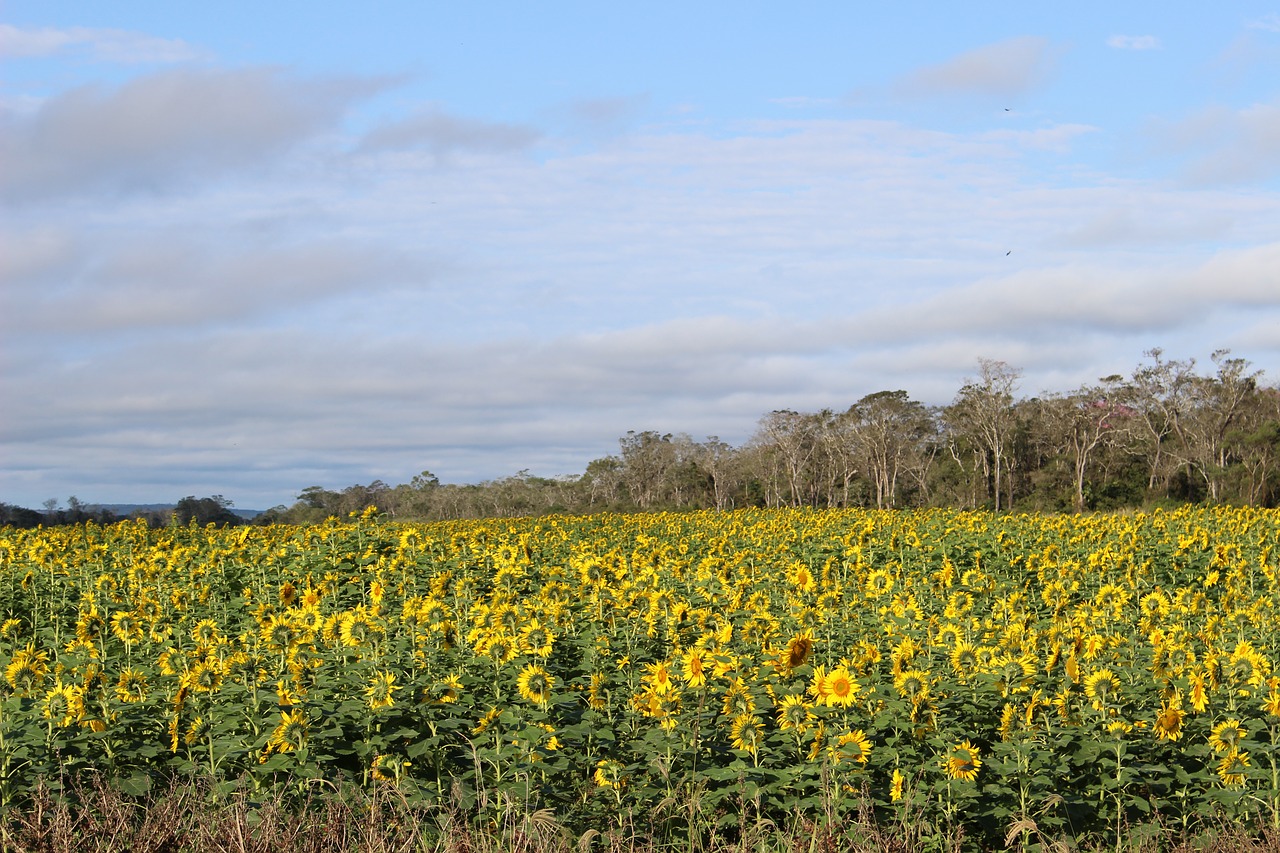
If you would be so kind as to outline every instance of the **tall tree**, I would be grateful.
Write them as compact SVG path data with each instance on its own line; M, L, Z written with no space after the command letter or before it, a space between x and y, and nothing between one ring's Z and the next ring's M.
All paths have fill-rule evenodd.
M925 456L922 446L932 431L928 409L921 403L911 400L906 391L882 391L867 395L851 406L846 415L856 442L863 469L873 486L877 510L897 506L899 480L908 469L923 462Z
M1013 397L1022 371L1004 362L983 358L979 361L979 378L969 380L962 386L954 402L945 412L945 416L953 430L969 439L980 452L979 457L983 466L984 478L989 484L988 493L993 497L995 511L1001 510L1002 476L1008 463L1008 450L1016 420Z

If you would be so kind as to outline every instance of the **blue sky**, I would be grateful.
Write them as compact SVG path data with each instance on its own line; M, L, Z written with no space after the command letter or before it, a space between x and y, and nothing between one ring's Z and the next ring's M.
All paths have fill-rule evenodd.
M244 508L289 503L304 486L406 481L425 468L449 482L473 482L526 470L546 476L580 472L632 428L745 441L768 410L843 408L869 392L900 388L929 403L946 404L983 356L1022 367L1022 394L1062 391L1136 366L1150 347L1205 363L1219 347L1250 360L1274 385L1280 365L1280 5L1237 3L1215 12L1200 3L977 4L646 4L223 4L6 2L0 16L0 501L161 501L220 492Z

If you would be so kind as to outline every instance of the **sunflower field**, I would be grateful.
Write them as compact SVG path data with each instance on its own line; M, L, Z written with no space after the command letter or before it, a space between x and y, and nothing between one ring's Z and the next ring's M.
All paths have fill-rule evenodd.
M482 823L503 809L546 810L575 833L617 826L672 840L742 830L754 822L818 826L854 815L968 839L975 848L1062 839L1086 845L1148 825L1185 833L1223 821L1280 827L1280 513L1265 510L1190 508L1110 516L998 515L958 511L760 510L401 524L369 512L315 526L151 528L135 522L0 532L0 810L21 805L38 783L56 789L93 772L134 797L171 778L202 778L219 790L301 796L319 786L387 787L411 802L453 802Z

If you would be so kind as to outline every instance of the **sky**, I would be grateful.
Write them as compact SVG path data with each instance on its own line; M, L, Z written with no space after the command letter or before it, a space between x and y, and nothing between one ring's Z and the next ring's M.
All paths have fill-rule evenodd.
M0 501L34 508L51 498L122 504L221 494L243 509L290 504L304 487L403 482L428 469L444 482L473 483L526 471L539 476L577 475L634 429L746 442L769 410L841 410L870 392L901 389L927 404L947 404L984 357L1021 368L1020 396L1069 391L1109 374L1131 374L1153 347L1211 370L1210 354L1224 348L1280 381L1280 3L1125 2L1029 3L509 3L81 2L0 2Z

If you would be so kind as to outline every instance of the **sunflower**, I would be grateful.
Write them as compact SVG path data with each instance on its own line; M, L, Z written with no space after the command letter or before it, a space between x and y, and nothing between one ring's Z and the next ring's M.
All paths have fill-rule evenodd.
M672 691L675 686L672 681L670 672L671 666L668 661L660 661L655 663L644 665L645 673L642 680L652 688L655 693L662 694Z
M520 633L521 646L523 652L537 657L546 658L550 656L555 636L536 619L524 626Z
M111 620L111 628L114 635L127 645L131 645L141 640L143 636L143 630L137 615L130 611L119 610L114 613Z
M1024 655L1016 658L1010 655L1004 655L997 659L995 673L998 687L1002 696L1007 697L1012 694L1026 692L1035 676L1036 672L1035 658L1030 655Z
M776 714L780 730L795 730L799 735L803 735L807 730L814 716L802 695L789 695L783 697L778 704Z
M517 685L520 696L530 702L545 706L555 685L555 678L540 666L535 664L530 664L523 669L518 678Z
M457 702L463 691L464 687L459 677L455 674L451 674L437 684L435 689L437 694L437 701L443 704L452 704Z
M872 747L863 730L852 730L836 738L834 742L829 746L833 759L838 763L847 760L864 765L868 762L871 753Z
M304 712L299 708L294 708L288 711L282 711L280 720L270 736L268 743L268 750L273 750L280 753L297 751L303 747L307 733L307 720Z
M1280 718L1280 688L1273 688L1261 708L1271 717L1276 718Z
M1241 726L1239 720L1232 718L1224 721L1215 726L1209 736L1209 743L1214 752L1225 755L1238 751L1240 745L1247 731Z
M722 711L725 716L735 718L746 715L753 715L756 710L756 703L748 688L740 678L734 678L729 681L722 703Z
M1181 698L1176 692L1172 697L1164 701L1156 718L1153 728L1158 740L1178 741L1182 735L1182 724L1184 716L1181 706Z
M894 678L894 686L901 697L910 699L917 704L922 701L928 696L929 686L929 674L925 671L913 669L904 671Z
M747 752L753 755L757 754L763 735L763 726L759 719L752 714L741 714L733 720L730 733L733 748Z
M850 675L846 667L841 666L827 674L823 684L825 703L829 706L847 707L853 703L861 689L860 685Z
M260 629L259 634L260 638L269 648L283 652L291 651L301 638L300 632L288 617L277 614L270 614Z
M788 642L786 653L786 664L788 668L793 669L806 663L812 653L814 645L814 639L811 632L807 630L793 636Z
M1250 765L1249 754L1244 752L1232 751L1221 759L1216 770L1218 777L1225 786L1232 787L1240 787L1244 785Z
M205 739L211 731L211 723L202 716L197 716L192 719L185 733L184 740L187 745L192 745Z
M682 660L682 675L685 681L690 687L697 688L706 684L706 653L704 649L693 648L688 651Z
M83 692L80 688L70 685L64 685L60 679L46 694L41 703L41 716L51 721L54 725L62 727L72 726L84 713Z
M891 592L894 586L894 580L888 572L882 569L876 569L869 574L864 584L864 592L868 598L878 598Z
M42 650L37 651L33 643L28 643L26 647L15 652L5 672L6 680L20 695L25 695L41 686L48 673L48 654Z
M900 769L895 768L891 777L890 798L892 802L898 802L902 800L904 795L905 777Z
M1101 711L1118 702L1121 684L1112 671L1108 669L1101 669L1088 676L1085 680L1085 694L1092 700L1094 708Z
M976 648L973 644L963 641L958 641L948 657L953 670L962 682L973 676L977 671L979 664Z
M952 779L966 781L974 781L982 764L979 748L966 739L952 748L944 763L944 770L947 776Z
M593 775L593 780L598 788L619 790L624 787L626 782L623 765L613 759L603 759L598 762Z
M192 631L192 637L197 646L208 647L214 646L220 643L223 638L219 627L213 619L205 619L197 623Z
M105 627L106 623L96 609L92 608L86 612L81 613L76 625L76 637L84 643L92 643L100 638Z
M604 710L607 706L607 698L605 694L606 681L605 676L601 673L592 673L590 680L590 684L588 688L587 703L589 708L597 711Z
M398 687L395 673L387 671L380 671L374 673L364 692L369 707L374 710L393 707L394 703L394 694Z
M147 693L147 681L144 674L131 667L123 670L118 679L115 689L116 696L124 703L135 703L145 700Z
M1192 710L1198 713L1204 712L1208 706L1208 692L1205 676L1201 673L1197 672L1190 675L1190 690L1189 697Z
M206 659L200 661L182 677L188 688L195 692L202 693L213 693L221 687L223 676L219 663L214 659Z

